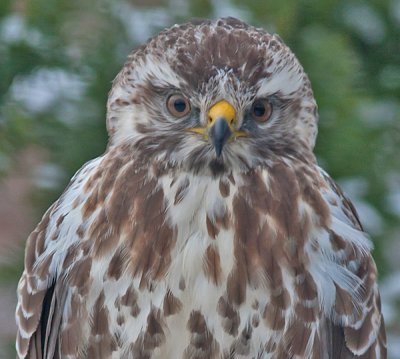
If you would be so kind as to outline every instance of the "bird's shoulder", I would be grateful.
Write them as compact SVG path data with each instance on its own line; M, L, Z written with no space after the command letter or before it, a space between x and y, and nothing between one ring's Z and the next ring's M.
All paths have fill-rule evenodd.
M50 331L55 332L60 324L63 303L70 287L69 285L64 287L64 283L57 283L57 277L74 262L83 260L84 254L73 250L79 239L79 227L81 223L81 215L77 207L78 200L82 194L87 179L95 172L102 158L96 158L83 166L75 175L58 200L55 201L45 213L39 223L29 236L26 243L24 266L24 271L20 279L17 292L18 300L16 311L17 332L17 353L20 358L33 357L41 358L45 352L49 354L49 350L55 352L54 341L50 339ZM75 282L83 274L76 273Z

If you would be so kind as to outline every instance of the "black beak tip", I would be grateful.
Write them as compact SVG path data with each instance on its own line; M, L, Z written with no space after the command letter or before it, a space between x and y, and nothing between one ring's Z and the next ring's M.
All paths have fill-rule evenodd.
M221 143L217 144L217 143L214 145L216 154L218 158L221 156L223 145Z
M210 135L218 158L221 156L223 147L231 135L232 133L231 129L230 129L227 121L223 118L218 118L215 123L211 129Z

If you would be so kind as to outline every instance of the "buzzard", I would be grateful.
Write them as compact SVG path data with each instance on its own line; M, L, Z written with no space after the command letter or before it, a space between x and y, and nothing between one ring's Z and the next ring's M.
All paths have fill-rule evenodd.
M381 312L376 267L371 254L372 244L363 230L354 207L325 171L318 166L313 151L317 130L317 108L308 77L294 55L279 37L231 18L212 21L201 20L171 27L132 52L113 84L107 104L108 147L104 155L85 164L73 178L61 197L51 206L27 241L24 272L19 282L16 315L18 330L16 346L20 358L386 358L386 345L384 323Z

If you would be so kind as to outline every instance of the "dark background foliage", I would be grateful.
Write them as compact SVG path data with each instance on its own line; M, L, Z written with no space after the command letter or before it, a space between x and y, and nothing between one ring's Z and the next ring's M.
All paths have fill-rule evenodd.
M356 204L366 229L372 236L376 249L374 254L379 268L384 309L389 332L391 357L400 357L400 314L399 305L400 283L399 244L400 222L400 161L398 152L400 140L400 0L293 0L281 1L133 0L120 1L70 0L1 0L0 5L0 197L0 214L5 213L0 231L0 243L5 249L0 256L0 287L14 290L22 265L22 248L24 240L42 213L59 195L75 171L86 161L101 154L105 148L107 137L105 126L105 104L111 83L130 50L164 27L196 17L235 16L280 35L297 55L310 77L319 107L320 128L316 151L320 163L342 186ZM30 209L22 220L27 225L17 232L18 222L5 215L12 213L26 213L6 202L22 193L15 181L25 180L25 195L19 205ZM12 315L0 319L0 324L10 330L0 330L4 345L12 338ZM3 310L11 310L15 300L12 294L9 305ZM13 355L4 351L4 358ZM9 247L7 241L17 242Z

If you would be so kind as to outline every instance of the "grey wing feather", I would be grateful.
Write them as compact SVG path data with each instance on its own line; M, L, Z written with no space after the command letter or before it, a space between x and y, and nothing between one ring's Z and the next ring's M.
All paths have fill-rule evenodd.
M329 358L337 358L342 359L363 357L364 358L378 358L382 359L386 358L386 343L384 321L381 312L380 301L380 297L377 285L377 270L371 254L361 250L353 245L345 249L346 255L342 260L342 264L352 271L354 275L358 277L360 281L360 296L354 306L352 315L343 324L339 324L337 320L332 321L327 319L326 324L322 330L326 332L327 347L329 354ZM359 217L355 208L352 203L346 196L340 188L323 170L322 174L332 190L337 196L340 208L343 213L349 220L354 228L361 231L363 230ZM341 300L350 300L345 297Z

